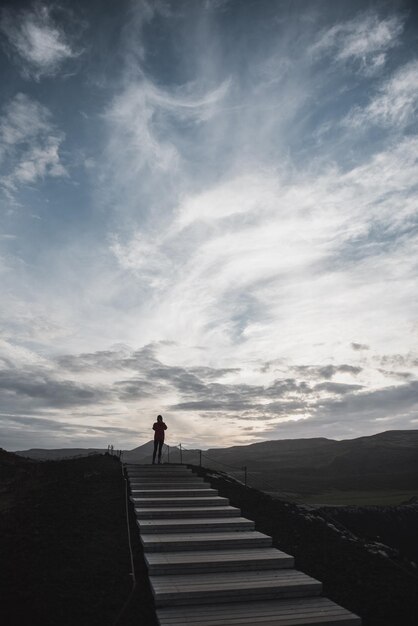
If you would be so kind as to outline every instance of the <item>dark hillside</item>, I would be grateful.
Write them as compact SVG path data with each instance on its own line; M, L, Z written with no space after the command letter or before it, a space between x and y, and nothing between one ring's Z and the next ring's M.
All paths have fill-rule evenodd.
M274 493L289 494L309 502L331 503L339 501L343 503L358 502L400 502L418 494L418 430L405 431L390 431L376 435L350 440L336 441L325 439L279 440L229 448L207 450L203 455L203 465L221 470L224 466L247 467L250 485ZM190 463L196 463L196 458L191 458ZM236 477L242 478L237 472Z
M348 440L336 441L323 438L269 441L243 446L237 446L221 449L210 449L205 452L206 456L218 461L233 464L244 464L255 467L261 464L276 464L278 468L344 467L351 466L351 471L372 470L381 470L383 465L387 465L399 467L401 460L403 468L408 471L409 463L418 468L418 429L410 431L389 431L371 436Z
M55 460L68 459L97 454L103 454L107 451L103 449L91 448L72 448L50 449L43 449L34 448L26 450L14 452L14 454L33 460Z
M354 534L334 518L315 508L276 499L254 489L246 488L225 476L195 467L197 473L208 477L213 487L219 490L220 495L230 498L232 504L241 508L242 514L256 522L256 529L272 536L275 546L296 557L296 568L322 581L324 585L323 594L362 617L363 626L415 626L418 622L418 577L413 567L409 566L388 547L371 541L366 536ZM415 526L415 513L410 510L400 523L412 531Z
M71 460L39 462L28 461L12 454L0 450L0 586L2 590L1 622L6 626L84 626L112 626L132 589L125 508L125 485L120 464L115 457L100 455ZM155 626L155 616L134 518L130 517L138 587L118 626L132 626L141 622L141 626Z
M331 517L348 528L357 535L369 541L381 542L394 550L397 558L404 562L405 566L418 575L418 502L399 506L364 506L360 507L354 506L326 507L319 509L319 513L323 513Z

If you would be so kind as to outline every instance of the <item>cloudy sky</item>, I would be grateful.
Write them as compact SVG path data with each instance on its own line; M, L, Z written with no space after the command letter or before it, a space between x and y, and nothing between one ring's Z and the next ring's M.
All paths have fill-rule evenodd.
M418 186L418 11L411 2L236 0L61 0L56 2L3 2L0 14L0 324L0 446L11 450L32 447L103 446L129 449L150 440L155 416L161 412L168 423L168 443L207 447L250 443L266 439L305 437L351 438L391 429L418 429L418 308L417 304Z

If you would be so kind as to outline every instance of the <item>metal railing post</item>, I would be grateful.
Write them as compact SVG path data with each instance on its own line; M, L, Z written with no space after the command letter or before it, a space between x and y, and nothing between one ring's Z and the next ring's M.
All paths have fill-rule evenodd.
M203 451L199 450L199 459L200 467L202 467L202 452Z
M180 452L180 464L183 464L182 457L182 445L180 442L179 446Z
M170 447L168 444L167 446L168 462L169 464L170 462Z
M247 485L247 466L245 466L243 467L244 473L244 483L246 487Z

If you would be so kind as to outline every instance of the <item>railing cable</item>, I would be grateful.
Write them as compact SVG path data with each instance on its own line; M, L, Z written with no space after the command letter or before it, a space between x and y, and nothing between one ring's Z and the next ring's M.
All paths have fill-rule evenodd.
M120 620L131 601L131 600L136 589L136 585L137 583L135 573L134 560L132 547L131 534L129 520L129 500L128 496L129 484L125 473L123 464L121 463L122 476L123 476L125 483L125 507L128 539L128 543L130 555L131 571L130 575L132 578L132 588L125 602L115 620L113 623L113 626L117 626Z

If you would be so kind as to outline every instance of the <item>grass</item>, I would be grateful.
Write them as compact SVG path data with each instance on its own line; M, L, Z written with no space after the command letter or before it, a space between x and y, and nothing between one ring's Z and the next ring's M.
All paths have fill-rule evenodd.
M342 491L338 490L330 490L319 493L305 495L301 495L296 498L298 502L302 503L320 505L353 505L364 506L371 505L392 506L403 504L414 497L418 497L418 490L407 490L403 491L397 490L375 490L369 491L347 490Z
M4 626L88 626L112 626L129 596L130 600L116 626L156 626L155 614L144 561L134 516L131 509L130 518L137 585L135 593L130 596L132 585L125 507L125 484L120 465L113 456L93 456L74 460L50 461L44 463L17 461L13 466L0 463L0 585L3 595L1 618Z

